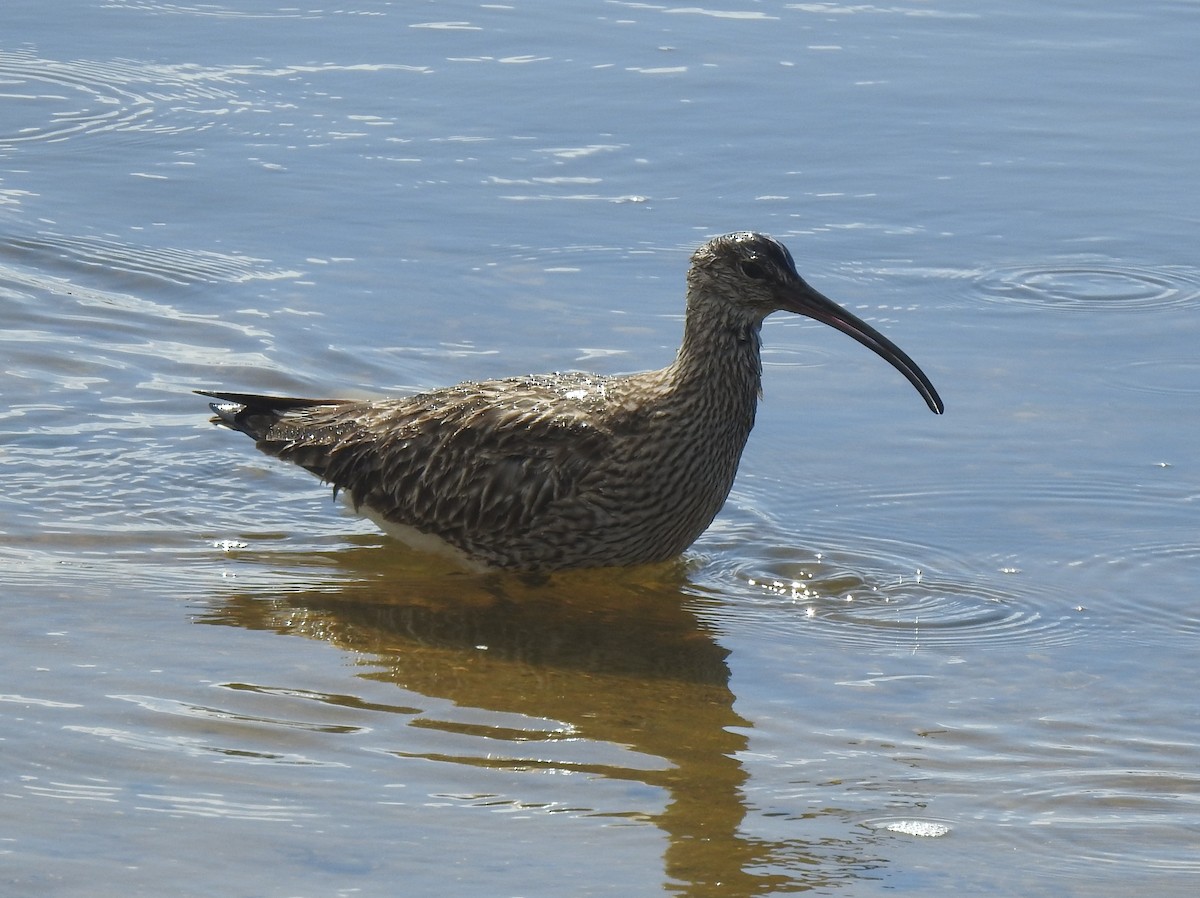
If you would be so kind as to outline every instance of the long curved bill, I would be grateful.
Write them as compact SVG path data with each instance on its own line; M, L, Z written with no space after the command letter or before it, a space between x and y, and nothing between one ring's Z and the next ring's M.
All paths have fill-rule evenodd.
M936 414L944 413L944 404L928 377L906 353L875 329L801 280L799 288L782 297L784 309L814 319L848 335L873 351L899 370L924 398L929 408Z

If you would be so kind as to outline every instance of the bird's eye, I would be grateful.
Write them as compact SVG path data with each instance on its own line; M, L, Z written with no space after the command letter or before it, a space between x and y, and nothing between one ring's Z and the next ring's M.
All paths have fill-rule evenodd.
M743 261L740 266L742 272L746 277L757 280L764 280L768 277L764 267L753 261Z

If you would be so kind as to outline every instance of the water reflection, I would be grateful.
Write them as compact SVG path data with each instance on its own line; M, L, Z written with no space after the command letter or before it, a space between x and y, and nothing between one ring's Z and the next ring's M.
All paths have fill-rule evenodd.
M322 582L310 589L262 588L225 597L199 620L205 623L297 634L329 642L364 657L365 677L454 704L455 713L418 713L409 725L450 736L432 748L423 736L388 750L398 756L479 768L579 773L654 787L666 794L661 810L645 812L644 801L617 817L650 821L666 834L665 872L684 895L752 895L796 889L845 878L880 862L855 855L863 846L755 838L746 834L749 806L742 789L748 776L738 756L746 750L748 722L735 711L727 656L696 598L686 593L686 571L679 565L645 574L577 573L536 580L413 569L413 560L366 547L314 555L305 560L325 570ZM483 719L462 709L488 711ZM497 796L468 796L494 802Z

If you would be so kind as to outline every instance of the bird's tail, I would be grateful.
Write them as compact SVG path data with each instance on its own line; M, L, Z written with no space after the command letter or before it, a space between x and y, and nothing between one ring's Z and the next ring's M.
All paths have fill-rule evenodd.
M197 394L221 400L219 403L209 403L214 415L210 422L244 433L256 440L261 440L274 425L290 411L310 408L343 405L348 400L313 399L290 397L277 397L242 393L195 390Z

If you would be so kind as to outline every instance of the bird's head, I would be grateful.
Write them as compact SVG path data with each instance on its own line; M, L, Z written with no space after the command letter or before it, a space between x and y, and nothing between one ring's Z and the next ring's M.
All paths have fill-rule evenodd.
M900 371L921 394L932 411L941 414L944 406L931 382L911 358L874 328L811 287L797 272L791 254L784 245L770 236L753 232L736 232L709 240L693 254L688 275L689 314L703 314L700 305L719 305L721 314L756 325L773 312L786 311L812 318L847 334L879 355Z

